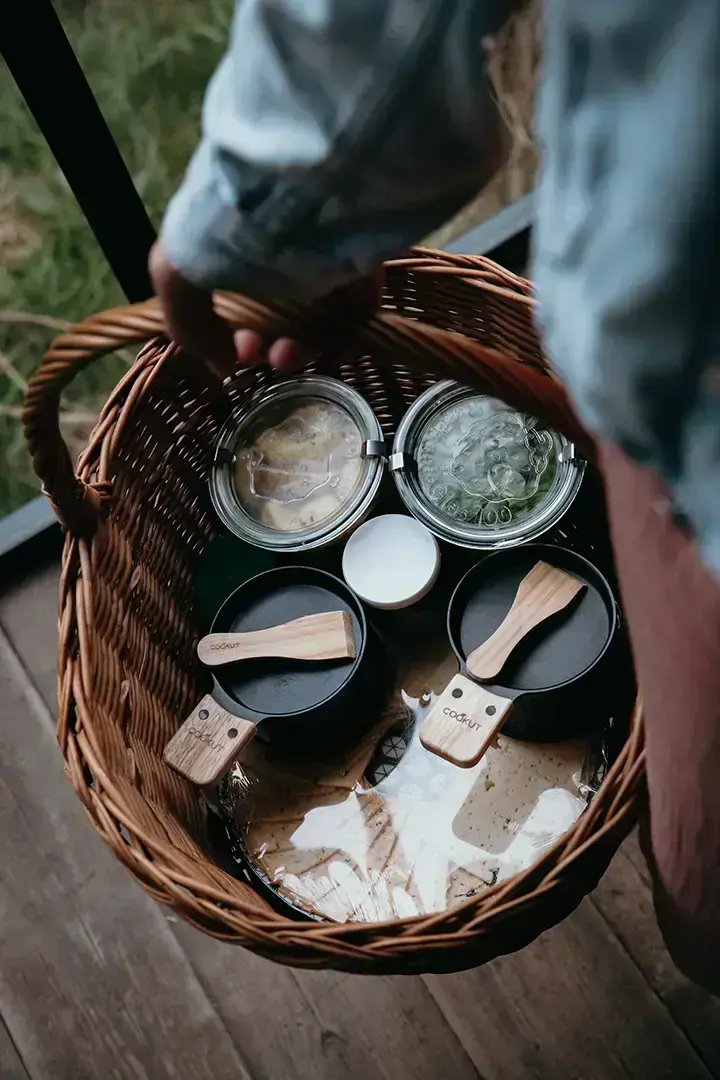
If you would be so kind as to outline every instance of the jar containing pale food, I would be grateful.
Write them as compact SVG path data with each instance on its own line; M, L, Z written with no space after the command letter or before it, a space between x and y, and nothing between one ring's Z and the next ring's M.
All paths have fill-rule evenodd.
M269 550L290 552L316 548L346 537L366 516L376 496L384 468L385 447L381 426L369 404L357 391L335 379L312 375L289 379L271 387L238 416L232 416L220 434L212 467L210 487L213 504L225 526L245 541Z
M578 457L573 444L532 417L517 411L503 402L451 381L443 381L431 387L415 401L400 422L389 463L400 496L410 512L440 538L466 548L491 549L528 542L549 531L569 509L581 484L585 463Z

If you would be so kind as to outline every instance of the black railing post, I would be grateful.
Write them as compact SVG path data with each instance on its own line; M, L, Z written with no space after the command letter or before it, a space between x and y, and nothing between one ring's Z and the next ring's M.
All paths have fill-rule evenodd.
M0 51L25 100L40 128L124 292L131 301L146 299L152 292L147 271L147 255L156 235L145 208L50 0L0 0Z

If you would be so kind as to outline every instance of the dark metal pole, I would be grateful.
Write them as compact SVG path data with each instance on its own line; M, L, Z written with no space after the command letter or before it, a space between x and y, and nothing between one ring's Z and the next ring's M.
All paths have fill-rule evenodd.
M155 232L123 159L100 110L50 0L0 0L0 51L69 184L118 281L131 302L146 299L152 292L147 271L147 256L155 237Z

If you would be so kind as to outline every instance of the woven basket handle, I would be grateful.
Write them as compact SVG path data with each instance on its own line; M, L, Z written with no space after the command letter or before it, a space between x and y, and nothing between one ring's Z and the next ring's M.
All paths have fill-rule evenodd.
M77 536L91 536L103 515L110 492L109 484L85 482L76 475L59 427L60 394L93 359L127 345L146 341L164 333L163 315L157 298L139 304L118 308L89 317L54 340L28 387L23 415L26 438L36 472L61 524ZM590 452L590 440L575 417L562 386L542 372L504 356L463 335L381 311L359 328L352 345L372 354L377 362L401 361L418 370L472 384L535 416L578 443L586 453ZM333 320L333 308L326 303L304 309L288 306L274 310L235 294L215 294L215 308L232 326L253 328L270 337L281 334L295 337L313 347L326 349L348 339L347 312L339 310L337 322Z

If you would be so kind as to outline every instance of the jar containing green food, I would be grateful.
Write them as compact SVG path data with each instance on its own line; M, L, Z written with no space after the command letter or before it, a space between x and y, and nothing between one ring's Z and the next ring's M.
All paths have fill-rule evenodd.
M491 549L524 543L538 538L559 522L577 496L585 465L577 456L573 444L532 417L515 410L503 402L451 381L443 381L431 387L414 402L399 425L389 464L399 493L408 510L440 538L466 548Z
M221 520L237 537L266 550L292 552L320 547L345 537L365 518L377 494L384 468L385 446L379 421L365 399L348 385L331 378L311 375L288 379L269 388L239 415L232 416L221 432L215 451L210 483L211 499Z

